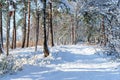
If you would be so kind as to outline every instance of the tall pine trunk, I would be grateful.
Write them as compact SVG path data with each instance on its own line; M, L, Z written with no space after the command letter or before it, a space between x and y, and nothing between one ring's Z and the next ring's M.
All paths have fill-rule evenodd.
M23 26L23 31L22 44L22 48L26 47L25 46L26 36L26 13L24 13L24 17Z
M45 57L49 56L49 52L47 42L46 29L46 0L43 1L43 7L44 5L43 9L44 7L43 11L44 15L43 20L44 18L43 26L44 24L44 57Z
M16 47L16 18L15 20L16 16L16 11L14 10L13 21L13 28L12 41L12 49L15 49ZM14 8L15 9L15 3L13 1L13 6Z
M29 40L30 28L30 0L28 0L28 24L27 37L27 42L26 47L30 46L29 45Z
M51 45L53 48L54 44L53 35L53 31L52 18L52 4L53 3L49 2L50 6L50 27L51 39Z
M22 48L26 47L25 46L26 38L26 14L27 16L26 9L26 5L25 1L23 1L24 7L24 12L23 10L24 18L23 23L23 27L22 32L23 30L22 37Z
M101 27L102 33L102 45L105 46L106 44L106 37L105 30L104 19L104 15L102 18L102 23Z
M37 23L36 28L36 42L35 47L35 51L37 51L38 40L39 34L39 13L37 9L36 12L37 17L36 20L37 21L36 25Z
M7 5L7 10L8 8L7 13L8 11L7 16L7 25L6 29L7 27L6 31L7 29L6 38L6 50L7 54L6 54L8 57L9 53L9 38L10 26L10 17L9 6L9 2Z
M0 54L4 52L2 50L3 46L3 38L2 25L2 4L0 4Z
M75 39L75 35L74 24L74 20L72 15L71 17L71 44L74 44Z

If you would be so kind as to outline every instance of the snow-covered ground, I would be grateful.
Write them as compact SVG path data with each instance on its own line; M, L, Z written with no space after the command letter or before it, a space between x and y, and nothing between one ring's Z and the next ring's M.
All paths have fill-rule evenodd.
M120 80L120 69L119 67L120 63L111 61L107 59L102 56L95 54L96 52L101 50L95 46L90 46L79 44L81 45L74 45L60 46L56 46L52 48L50 48L51 55L47 58L43 58L42 47L39 47L37 52L34 52L34 48L18 49L11 51L10 52L15 55L13 56L16 58L16 62L18 62L19 66L23 66L22 70L12 74L8 74L0 77L0 80Z

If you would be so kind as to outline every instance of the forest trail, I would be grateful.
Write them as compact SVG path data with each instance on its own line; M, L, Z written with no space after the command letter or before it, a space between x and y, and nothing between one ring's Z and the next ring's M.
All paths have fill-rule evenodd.
M120 63L116 62L109 61L109 60L100 56L96 54L96 50L99 51L101 50L99 48L98 50L95 46L79 45L68 45L66 46L57 46L50 49L50 51L52 54L51 56L45 59L42 58L41 55L37 54L36 55L38 59L35 60L36 65L34 64L31 65L27 63L24 65L23 70L11 75L6 75L0 79L1 80L120 80L120 72L119 67ZM23 51L24 50L19 50L13 51L11 52L22 53L22 58L26 58L25 54L29 55L30 58L32 58L32 55L26 54L30 52L32 53L32 48L28 48ZM41 51L38 52L42 52L42 49ZM43 59L40 59L41 58Z

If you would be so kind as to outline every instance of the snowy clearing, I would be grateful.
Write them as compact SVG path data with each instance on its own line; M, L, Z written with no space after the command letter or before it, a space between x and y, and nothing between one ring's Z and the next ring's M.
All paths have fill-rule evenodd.
M120 72L119 67L120 63L116 62L109 61L108 59L103 58L103 57L96 54L95 55L96 51L101 51L96 46L78 45L68 45L66 46L56 46L52 48L50 48L50 52L53 53L47 58L43 59L42 47L39 47L37 52L34 52L34 48L18 49L11 51L10 52L15 55L14 56L16 59L16 63L17 61L20 67L21 64L21 66L23 65L22 71L19 71L15 73L11 74L4 75L0 77L0 80L120 80Z

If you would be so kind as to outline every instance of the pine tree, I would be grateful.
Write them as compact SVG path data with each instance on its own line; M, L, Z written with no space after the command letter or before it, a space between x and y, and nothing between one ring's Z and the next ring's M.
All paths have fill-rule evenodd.
M44 24L43 22L44 28L44 57L45 57L49 56L49 52L47 42L46 29L46 0L43 0L43 7L44 5L43 9L44 17L43 16Z
M0 3L0 54L4 52L2 50L3 44L3 37L2 24L2 3Z
M30 28L30 2L31 4L30 0L28 0L28 25L27 29L28 27L27 34L27 43L26 47L30 46L29 45L29 40Z
M13 3L14 12L13 19L13 28L12 41L12 49L15 49L16 47L16 9L15 11L16 6L14 2Z
M24 6L24 12L23 10L24 16L23 25L23 29L22 42L22 48L26 47L25 46L26 36L26 14L27 16L26 9L26 5L25 1L23 2Z
M49 2L50 8L50 27L51 39L51 45L53 48L54 44L53 35L53 31L52 18L52 4L53 3Z

